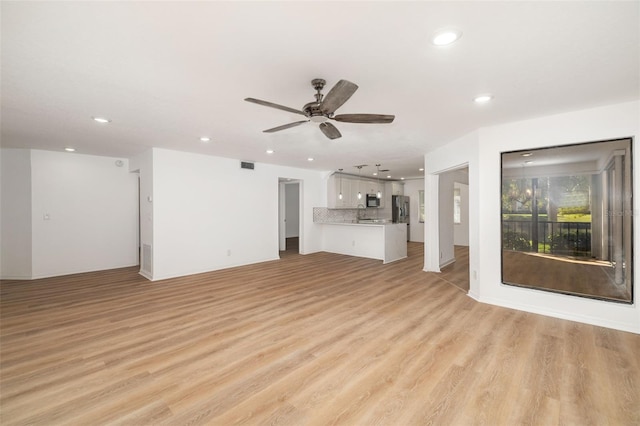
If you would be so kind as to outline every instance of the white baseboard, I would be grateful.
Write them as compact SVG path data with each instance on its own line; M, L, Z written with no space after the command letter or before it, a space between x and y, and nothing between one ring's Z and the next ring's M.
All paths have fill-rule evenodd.
M443 268L455 262L455 258L456 257L452 258L440 263L439 267L442 268Z
M637 334L640 334L640 323L634 324L629 324L625 322L614 321L586 315L574 314L570 314L549 309L542 308L537 306L520 303L514 303L511 301L505 301L501 299L482 297L468 293L468 295L479 302L532 313L562 319L604 327Z

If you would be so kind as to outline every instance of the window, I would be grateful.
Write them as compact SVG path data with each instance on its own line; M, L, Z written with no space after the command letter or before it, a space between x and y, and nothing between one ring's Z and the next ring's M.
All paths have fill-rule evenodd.
M454 209L453 207L454 216L453 218L454 224L460 224L461 222L461 203L460 188L458 187L454 187Z
M424 195L424 190L419 190L419 223L424 223L425 221L425 216Z
M632 140L623 139L557 146L502 153L501 213L502 219L502 283L583 297L627 303L633 303L633 195Z

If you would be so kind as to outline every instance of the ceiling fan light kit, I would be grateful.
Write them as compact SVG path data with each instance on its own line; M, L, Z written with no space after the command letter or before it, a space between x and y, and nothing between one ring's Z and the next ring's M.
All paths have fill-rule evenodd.
M346 114L334 115L335 111L343 105L358 89L357 85L346 80L339 80L325 96L321 92L327 82L323 79L313 79L311 83L316 92L314 101L305 104L301 110L254 98L245 98L245 101L305 116L307 119L264 130L265 133L271 133L295 127L310 121L319 124L319 128L326 137L333 140L342 136L338 129L327 120L333 120L341 122L364 124L385 124L392 123L395 117L394 115L372 114Z

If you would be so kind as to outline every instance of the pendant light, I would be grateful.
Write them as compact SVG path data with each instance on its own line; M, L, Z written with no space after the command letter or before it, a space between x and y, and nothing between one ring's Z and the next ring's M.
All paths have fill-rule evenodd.
M379 178L380 171L379 166L380 168L380 164L376 164L377 170L377 180L378 190L376 195L378 199L381 199L382 195L380 188L380 176Z
M360 189L360 178L358 181L358 192L357 196L358 200L360 200L362 199L362 195ZM359 170L359 175L358 173L359 179L361 175L361 171L362 167L365 167L362 165L358 166L356 166Z
M338 169L340 174L339 179L339 183L340 189L338 198L341 200L343 199L342 188L342 173L343 169L341 168L339 169Z

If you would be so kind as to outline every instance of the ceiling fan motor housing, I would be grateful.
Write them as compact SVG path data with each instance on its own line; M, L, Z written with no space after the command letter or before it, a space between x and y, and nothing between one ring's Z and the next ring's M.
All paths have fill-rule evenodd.
M308 103L304 106L302 110L309 119L314 122L324 122L328 120L328 116L320 109L322 103L317 101Z
M321 91L324 87L326 83L327 82L323 79L313 79L311 83L312 83L312 85L316 91Z

